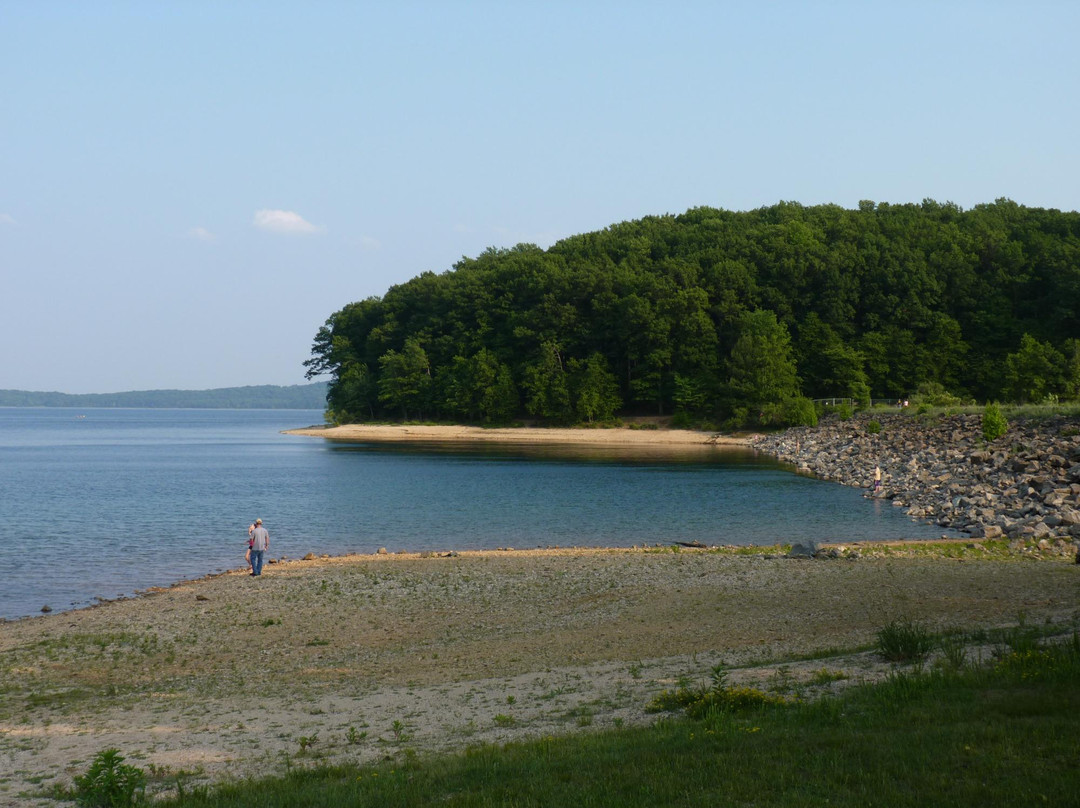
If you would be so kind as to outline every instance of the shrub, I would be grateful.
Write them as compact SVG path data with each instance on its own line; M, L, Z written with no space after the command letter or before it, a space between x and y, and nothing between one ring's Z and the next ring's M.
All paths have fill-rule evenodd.
M123 763L124 757L115 749L105 749L96 756L86 774L75 778L75 797L78 804L90 808L123 808L144 804L146 776L142 769Z
M784 404L784 417L787 423L792 426L816 426L818 422L817 412L812 401L804 396L795 396Z
M995 403L991 402L985 406L982 418L982 430L984 438L987 442L991 442L1004 435L1008 428L1007 422L999 406Z
M674 413L671 419L671 426L680 429L691 429L694 423L694 417L688 412L684 410L681 410Z
M870 420L867 425L867 432L871 434L880 434L882 427L880 422L876 420Z
M954 407L964 405L964 400L948 391L939 382L928 382L920 385L914 397L918 402L933 407Z
M853 415L853 410L850 404L845 402L836 407L838 416L841 421L847 421L851 419Z

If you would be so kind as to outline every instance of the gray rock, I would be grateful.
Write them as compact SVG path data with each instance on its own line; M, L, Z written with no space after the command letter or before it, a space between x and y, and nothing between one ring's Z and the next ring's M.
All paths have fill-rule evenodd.
M1010 424L1009 435L997 442L991 453L981 438L981 417L977 415L948 416L932 420L878 413L857 414L853 422L825 421L815 429L799 428L758 440L761 449L827 479L865 489L876 465L882 468L885 484L881 492L868 492L868 496L888 497L897 507L906 506L911 518L979 533L985 526L995 526L1011 537L1035 535L1036 524L1045 523L1039 534L1049 530L1049 535L1080 534L1073 528L1080 526L1080 419L1060 416L1038 422ZM883 422L881 435L868 435L862 422L872 418ZM802 446L796 459L792 451L797 442ZM1012 523L1024 516L1027 524Z
M818 553L818 546L816 541L805 539L800 542L793 545L788 556L794 558L812 558Z

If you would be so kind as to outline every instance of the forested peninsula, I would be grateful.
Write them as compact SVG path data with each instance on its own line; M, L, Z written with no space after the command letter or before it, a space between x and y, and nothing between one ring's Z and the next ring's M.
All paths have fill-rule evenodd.
M15 390L0 390L0 406L13 407L142 408L257 409L324 409L326 401L326 382L287 386L265 385L197 390L160 390L136 391L102 394L68 394L56 392L38 392Z
M628 414L675 415L677 423L735 426L815 423L814 399L848 398L855 406L919 395L947 402L964 400L1034 402L1077 397L1080 387L1080 213L1027 207L1001 199L969 209L928 199L919 204L860 203L857 209L786 202L743 213L700 206L680 215L652 216L561 240L546 250L527 243L463 259L441 274L429 272L333 313L315 336L307 377L329 374L328 415L336 423L395 418L432 418L477 423L505 423L528 415L549 423L601 421Z

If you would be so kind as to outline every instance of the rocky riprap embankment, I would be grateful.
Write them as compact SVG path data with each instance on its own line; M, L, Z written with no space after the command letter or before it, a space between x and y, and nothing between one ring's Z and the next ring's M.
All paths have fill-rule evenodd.
M825 420L816 428L796 428L757 439L754 446L817 477L868 489L867 495L890 499L914 518L984 538L1009 538L1016 546L1044 553L1072 554L1080 540L1080 419L1059 417L1036 421L1010 422L1007 434L988 444L983 437L979 414L933 417L904 414L861 413L847 421ZM882 470L882 486L878 492L872 491L875 466ZM874 434L869 427L872 421L880 423L880 431Z

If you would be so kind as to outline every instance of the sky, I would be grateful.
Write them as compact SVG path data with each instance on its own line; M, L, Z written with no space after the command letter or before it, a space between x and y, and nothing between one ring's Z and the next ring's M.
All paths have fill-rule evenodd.
M1030 207L1080 209L1080 2L678 2L464 2L277 2L0 0L0 388L81 393L305 383L303 364L318 328L337 310L429 271L440 273L489 247L540 244L650 215L677 214L698 206L750 210L784 201L857 207L860 200L906 204L929 198L969 207L1004 197Z

